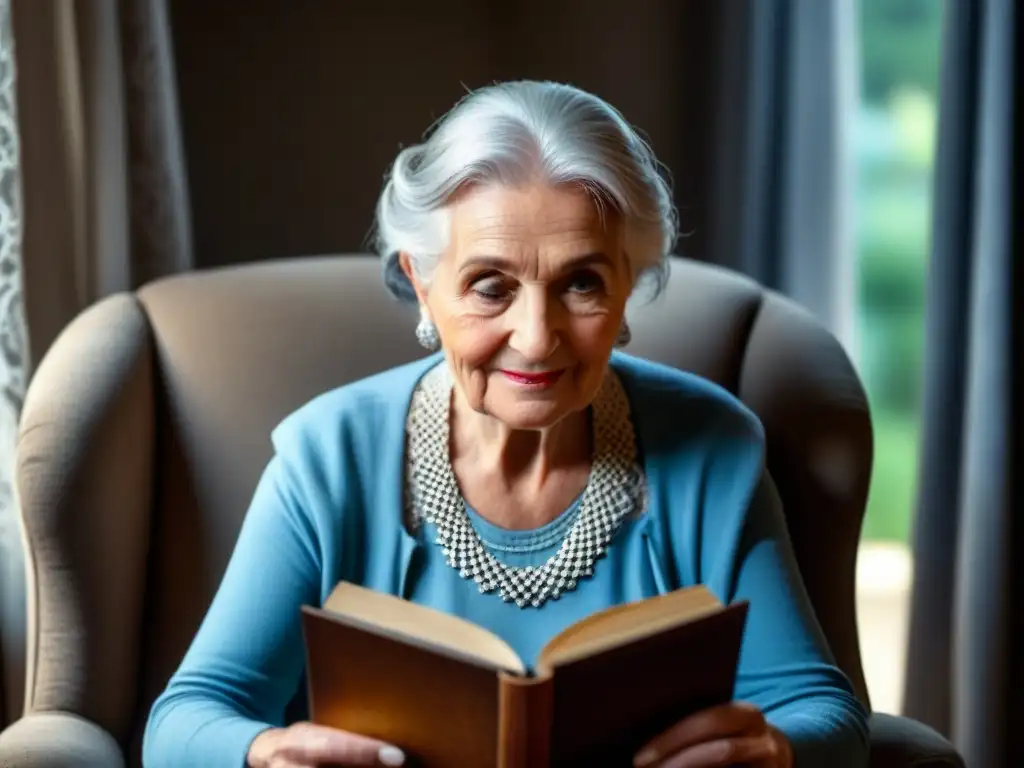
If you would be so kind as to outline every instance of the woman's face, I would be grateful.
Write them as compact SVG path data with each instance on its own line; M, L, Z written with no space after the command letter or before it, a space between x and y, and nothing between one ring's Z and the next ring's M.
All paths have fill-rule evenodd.
M461 393L471 408L494 417L514 429L543 429L588 406L600 386L634 281L623 249L619 217L599 210L590 196L579 188L536 185L512 188L498 185L470 188L450 205L451 244L440 260L428 286L422 286L411 273L407 257L401 260L438 330L447 359Z

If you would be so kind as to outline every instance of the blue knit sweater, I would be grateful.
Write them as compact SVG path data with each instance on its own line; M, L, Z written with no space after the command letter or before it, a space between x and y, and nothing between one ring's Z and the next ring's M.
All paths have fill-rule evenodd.
M444 563L429 526L410 534L402 524L404 422L416 383L440 358L435 355L320 395L284 420L272 434L275 452L257 488L221 586L185 658L151 711L143 744L146 768L192 768L196 766L244 766L249 743L263 730L303 715L288 704L302 701L304 657L299 607L322 602L341 578L461 616L497 633L530 663L547 640L573 622L601 608L698 583L707 584L725 603L746 598L750 605L735 698L756 703L792 741L799 768L861 768L867 764L867 714L830 655L798 575L779 503L765 478L763 434L758 420L730 394L706 380L616 352L611 361L626 389L649 488L648 511L622 526L591 578L581 581L575 590L537 609L520 609L492 594L483 594ZM555 551L575 512L575 503L553 522L534 531L507 531L469 511L484 544L500 559L512 565L540 564Z

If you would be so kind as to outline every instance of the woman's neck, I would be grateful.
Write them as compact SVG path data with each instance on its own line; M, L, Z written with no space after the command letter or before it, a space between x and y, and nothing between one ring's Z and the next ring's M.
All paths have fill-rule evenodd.
M471 409L454 387L453 393L450 454L453 464L473 467L474 473L500 481L510 489L516 488L526 496L541 492L552 477L577 470L583 465L589 467L592 444L589 413L584 411L571 414L551 427L539 430L513 430L495 418Z

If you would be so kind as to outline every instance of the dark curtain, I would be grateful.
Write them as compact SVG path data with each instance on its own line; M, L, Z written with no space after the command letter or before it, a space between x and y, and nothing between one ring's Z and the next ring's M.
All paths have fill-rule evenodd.
M793 298L808 309L842 340L849 341L855 295L850 214L852 155L847 134L857 102L857 39L853 3L813 0L759 0L755 2L726 1L718 5L720 17L714 134L715 172L709 181L712 186L707 259L740 271Z
M1013 416L1020 399L1019 388L1010 385L1013 355L1011 304L1015 253L1013 172L1019 158L1017 79L1015 66L1015 0L950 0L944 43L930 271L928 286L922 467L914 541L915 579L908 651L905 712L950 736L972 768L993 768L1024 764L1024 753L1012 725L1024 722L1012 696L1022 680L1010 651L1024 647L1019 615L1010 611L1012 586L1019 580L1021 551L1011 512L1020 505L1012 487L1010 463Z

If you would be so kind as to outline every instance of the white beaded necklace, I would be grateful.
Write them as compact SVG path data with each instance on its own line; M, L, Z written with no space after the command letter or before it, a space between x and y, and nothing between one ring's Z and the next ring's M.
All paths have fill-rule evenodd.
M456 481L449 454L449 417L453 382L447 364L443 362L422 377L411 404L407 420L408 450L406 479L410 518L414 523L429 522L438 529L436 543L441 546L446 562L464 578L473 578L482 594L497 590L503 600L512 601L519 607L537 607L575 588L579 579L592 576L595 562L605 554L608 545L624 519L643 507L643 476L637 464L637 447L626 394L616 374L610 368L592 405L594 448L590 479L582 495L579 511L559 550L540 567L516 567L503 564L488 551L473 528Z

